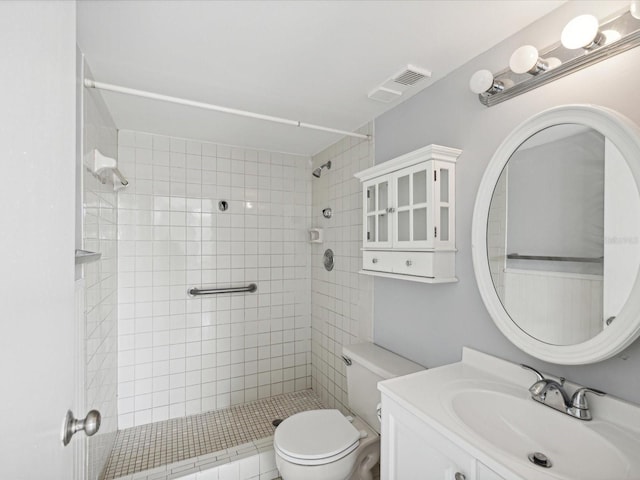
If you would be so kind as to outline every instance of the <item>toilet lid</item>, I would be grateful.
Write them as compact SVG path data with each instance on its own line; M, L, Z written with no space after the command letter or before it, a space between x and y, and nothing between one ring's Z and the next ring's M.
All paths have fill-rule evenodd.
M276 429L274 436L274 444L279 451L287 457L299 460L318 460L331 458L333 462L340 453L348 454L357 447L360 436L360 432L336 409L324 409L322 410L312 410L296 414L284 420Z

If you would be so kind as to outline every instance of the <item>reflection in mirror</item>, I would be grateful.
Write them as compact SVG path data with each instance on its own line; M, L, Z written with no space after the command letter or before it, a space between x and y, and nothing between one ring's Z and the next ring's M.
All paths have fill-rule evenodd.
M541 130L526 141L512 154L505 166L494 190L488 215L487 240L489 267L495 290L510 318L527 334L545 343L556 345L571 345L585 342L599 333L611 322L627 300L637 272L639 255L638 238L640 234L636 212L640 212L640 197L628 166L614 145L596 130L578 124L561 124Z

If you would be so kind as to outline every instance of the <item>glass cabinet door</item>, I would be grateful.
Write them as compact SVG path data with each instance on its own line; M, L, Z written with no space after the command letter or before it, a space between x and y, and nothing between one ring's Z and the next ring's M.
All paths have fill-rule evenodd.
M435 243L438 247L445 248L449 247L454 248L455 243L454 200L454 192L455 186L452 165L444 162L433 162L434 177L436 180L434 183L434 191L435 209L434 213L435 231Z
M395 177L396 205L396 226L394 230L394 240L399 247L414 247L427 248L432 246L434 237L432 210L433 187L431 169L428 164L423 164L401 170Z
M384 247L391 246L391 222L389 217L390 199L390 181L388 177L384 177L364 183L363 193L364 195L363 202L365 213L365 224L363 228L364 235L363 242L364 247Z

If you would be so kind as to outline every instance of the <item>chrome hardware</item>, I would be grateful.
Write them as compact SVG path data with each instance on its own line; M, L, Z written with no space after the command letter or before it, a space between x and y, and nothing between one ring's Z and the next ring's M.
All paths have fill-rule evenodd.
M592 393L601 396L605 395L605 392L595 389L584 387L575 391L571 399L570 406L567 411L568 414L582 420L591 420L592 416L587 401L586 393Z
M327 271L332 271L334 267L334 254L332 250L331 249L327 249L324 253L323 258L323 262L324 266Z
M372 263L374 264L378 263L378 259L376 258L372 258Z
M234 293L248 292L251 293L257 291L257 286L254 282L245 287L216 288L212 289L202 289L192 288L188 290L188 296L198 296L215 294Z
M89 411L85 418L80 420L74 418L72 411L68 410L65 417L65 421L63 429L63 436L62 441L64 446L68 445L73 435L79 431L84 431L87 436L92 436L99 430L101 422L101 414L96 410Z
M520 366L524 369L529 370L536 374L538 382L540 380L544 380L544 376L537 370L536 369L525 364L520 364Z
M317 178L320 178L322 171L323 168L326 168L327 170L331 170L332 163L333 162L329 161L317 168L312 172L312 175Z
M407 267L410 267L412 265L412 261L410 260L406 260L405 264L406 264Z
M529 389L532 399L547 406L555 409L576 418L583 420L591 420L592 416L589 410L586 397L586 393L593 393L597 395L605 395L605 392L584 387L576 390L570 399L563 387L565 379L561 376L558 381L549 378L545 378L539 371L527 365L521 364L522 368L532 371L536 374L537 380Z
M613 316L610 316L612 317L607 318L605 322L607 326L611 325L611 324L615 319L617 317Z
M466 476L462 473L460 472L456 472L454 475L454 479L457 480L466 480Z
M323 217L328 219L332 217L332 209L328 207L322 210Z
M388 213L394 213L396 211L394 207L389 207L384 210Z
M228 202L223 200L222 200L218 202L218 209L222 212L228 210L229 206Z
M603 263L605 257L580 257L558 256L552 256L544 255L546 256L536 255L523 255L516 253L507 254L507 259L526 260L552 261L561 262L569 262L592 263Z
M544 454L540 452L535 452L528 455L529 460L534 464L546 468L552 468L552 463L548 457Z
M352 360L348 357L344 355L341 356L341 357L346 366L351 366L352 364Z
M555 409L567 413L567 409L570 404L570 399L563 387L561 383L552 379L542 379L531 386L529 390L532 394L532 398L537 401Z

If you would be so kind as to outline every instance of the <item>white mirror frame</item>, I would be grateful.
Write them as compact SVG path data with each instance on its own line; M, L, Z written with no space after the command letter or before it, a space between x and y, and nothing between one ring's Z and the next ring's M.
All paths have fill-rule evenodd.
M612 141L626 160L634 177L636 186L640 188L640 129L630 120L615 111L603 107L591 105L567 105L544 111L525 121L511 132L498 148L489 163L480 184L474 210L472 228L472 257L477 283L484 303L499 330L516 346L532 356L551 363L573 365L595 363L616 355L630 345L640 334L640 276L637 276L627 301L613 323L593 338L585 342L573 345L552 345L536 339L521 330L510 317L502 304L494 287L489 268L487 249L487 220L494 188L508 160L523 142L541 130L559 124L582 124L599 132Z

